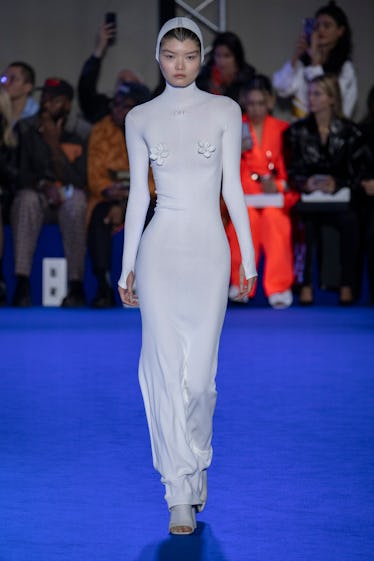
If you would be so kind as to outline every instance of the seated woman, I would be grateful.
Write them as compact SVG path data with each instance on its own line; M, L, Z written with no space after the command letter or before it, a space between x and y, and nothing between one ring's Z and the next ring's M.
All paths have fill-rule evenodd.
M282 68L275 72L273 78L273 86L280 97L291 97L293 113L296 118L303 118L308 112L307 99L308 82L312 79L325 73L334 74L338 79L342 97L342 106L343 114L347 117L351 117L353 113L357 99L357 82L355 70L351 60L352 44L351 30L348 18L343 10L332 1L318 9L312 22L314 26L309 37L309 31L305 28L298 39L291 60L287 61Z
M290 185L302 193L310 193L317 191L329 194L334 194L345 186L355 191L363 175L366 159L366 150L362 133L354 123L342 117L340 89L336 76L324 75L312 80L309 86L308 97L310 114L304 119L296 122L284 132L286 163ZM348 204L327 210L319 210L306 212L301 215L305 228L306 251L301 292L299 302L304 305L313 303L312 275L313 249L323 225L330 225L338 230L340 242L340 303L345 305L353 303L359 241L358 217L352 207Z
M283 140L282 135L288 124L269 115L275 103L270 80L266 76L258 75L243 89L242 98L245 109L243 120L243 132L241 166L241 181L245 195L283 193L284 207L264 206L256 208L247 202L257 265L262 251L265 257L263 283L265 293L271 306L275 308L286 308L292 304L293 262L289 209L295 200L294 194L287 192L286 173L282 149ZM229 298L235 301L239 292L239 276L238 272L241 258L238 242L233 225L229 222L226 229L231 251L231 276ZM254 296L254 289L250 296Z
M246 62L242 44L238 36L235 33L228 31L217 34L214 40L207 64L202 69L196 81L197 86L203 90L214 94L225 95L239 102L240 91L242 86L253 78L255 71L254 67Z

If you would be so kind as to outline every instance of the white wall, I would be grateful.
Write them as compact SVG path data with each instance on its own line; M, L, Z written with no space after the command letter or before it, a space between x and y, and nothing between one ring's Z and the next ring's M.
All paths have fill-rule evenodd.
M116 72L123 67L131 67L141 73L150 87L154 87L158 80L158 71L154 58L154 47L158 29L158 0L7 0L0 22L1 49L0 54L0 69L4 68L10 61L18 59L25 60L35 67L39 86L48 75L59 75L76 84L82 64L92 50L96 31L106 11L118 12L119 30L117 45L108 50L100 82L100 90L110 93ZM236 32L242 39L249 60L259 71L270 74L289 57L303 17L313 14L316 8L325 2L316 3L305 0L256 0L227 0L228 29ZM360 92L359 110L356 117L361 117L364 111L367 92L374 81L373 63L374 55L374 0L341 0L341 5L346 11L352 24L355 48L354 59L358 73Z

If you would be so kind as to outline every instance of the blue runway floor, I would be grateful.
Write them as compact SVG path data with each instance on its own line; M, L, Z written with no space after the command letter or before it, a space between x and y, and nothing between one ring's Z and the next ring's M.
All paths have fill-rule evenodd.
M280 312L262 308L228 310L222 337L217 383L219 395L215 417L214 456L209 475L209 503L199 518L198 531L193 537L169 537L167 531L168 515L159 478L152 468L149 440L137 376L137 363L140 344L140 318L137 310L81 311L35 308L28 310L4 309L0 311L1 374L0 379L0 561L374 561L374 312L368 308L315 307L305 310L296 307Z

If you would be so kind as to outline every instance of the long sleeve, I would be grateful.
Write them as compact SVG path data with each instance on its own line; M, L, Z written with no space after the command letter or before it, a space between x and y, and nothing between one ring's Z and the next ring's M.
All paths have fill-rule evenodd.
M101 59L98 58L92 55L84 64L78 82L78 95L80 107L84 116L89 122L94 123L101 119L103 117L109 113L109 99L106 95L97 93L97 87L101 66Z
M273 85L275 89L279 96L284 97L288 97L296 94L300 88L302 84L304 79L303 72L303 65L299 60L296 64L294 68L289 60L280 69L273 74Z
M135 120L130 112L127 116L125 124L126 138L126 143L129 157L130 169L130 190L125 220L123 257L122 262L122 272L118 283L122 288L126 288L126 280L129 273L135 270L135 264L140 241L150 200L150 196L148 184L149 162L148 150L144 140L140 132L137 128Z
M240 107L235 103L231 103L227 112L227 120L226 128L223 134L222 155L223 153L223 173L222 194L237 234L242 257L242 261L246 278L248 279L257 275L255 261L255 257L248 215L247 209L245 203L243 191L240 179L241 134L242 121Z

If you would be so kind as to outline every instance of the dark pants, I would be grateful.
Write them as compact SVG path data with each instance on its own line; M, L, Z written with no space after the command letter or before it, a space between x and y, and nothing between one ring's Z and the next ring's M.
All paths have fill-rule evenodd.
M113 205L115 203L109 202L103 202L96 205L92 213L88 229L87 245L92 265L93 271L96 276L102 272L110 271L112 260L112 224L104 224L104 219Z
M331 226L337 230L339 234L340 272L340 286L348 286L354 289L356 282L359 248L359 225L358 218L355 212L350 209L333 212L315 212L305 213L301 216L305 226L305 234L306 250L303 280L303 285L312 285L313 274L312 269L314 248L319 244L321 233L322 226Z

